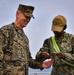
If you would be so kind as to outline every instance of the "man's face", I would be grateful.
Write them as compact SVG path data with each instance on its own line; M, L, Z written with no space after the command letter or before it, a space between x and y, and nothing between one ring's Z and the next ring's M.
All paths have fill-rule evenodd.
M29 23L31 18L26 16L24 16L24 15L21 11L18 16L18 19L20 28L26 27L28 23Z

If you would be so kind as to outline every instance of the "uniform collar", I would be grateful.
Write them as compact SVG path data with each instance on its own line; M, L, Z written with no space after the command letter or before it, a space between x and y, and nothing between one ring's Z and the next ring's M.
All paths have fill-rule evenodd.
M18 33L22 33L23 31L24 30L20 28L13 22L12 24L15 29Z

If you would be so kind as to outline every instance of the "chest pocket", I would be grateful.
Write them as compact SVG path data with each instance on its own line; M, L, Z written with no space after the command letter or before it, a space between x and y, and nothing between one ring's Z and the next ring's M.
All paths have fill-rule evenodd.
M60 44L60 48L62 52L68 52L72 51L72 47L71 42L70 40L72 39L65 39L67 40L63 40Z

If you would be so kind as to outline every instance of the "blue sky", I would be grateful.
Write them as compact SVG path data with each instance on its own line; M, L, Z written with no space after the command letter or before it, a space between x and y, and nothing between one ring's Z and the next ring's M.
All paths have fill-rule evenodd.
M74 9L73 11L74 7L74 1L72 0L0 0L0 27L5 26L3 25L9 24L15 21L16 11L18 7L19 4L31 5L35 7L34 14L33 12L35 19L31 19L31 21L25 29L24 27L24 31L27 36L28 36L30 43L29 42L30 48L30 50L33 58L35 58L35 56L37 52L42 46L44 39L45 39L53 35L52 30L51 32L51 27L53 18L57 15L63 15L67 18L67 22L68 28L67 27L66 32L68 32L74 34L74 30L73 32L74 26L74 18L73 13L74 15ZM49 69L44 69L43 71L37 70L32 70L32 69L29 71L34 71L43 72L47 71L48 73L51 69L51 68Z

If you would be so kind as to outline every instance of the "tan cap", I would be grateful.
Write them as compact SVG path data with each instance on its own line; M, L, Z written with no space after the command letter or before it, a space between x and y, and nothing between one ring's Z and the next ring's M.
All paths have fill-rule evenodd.
M65 17L61 15L59 15L55 17L52 22L52 31L56 31L61 32L66 24L66 22L67 22Z
M35 7L31 6L19 4L18 10L19 10L26 16L34 18L33 14L34 8Z

